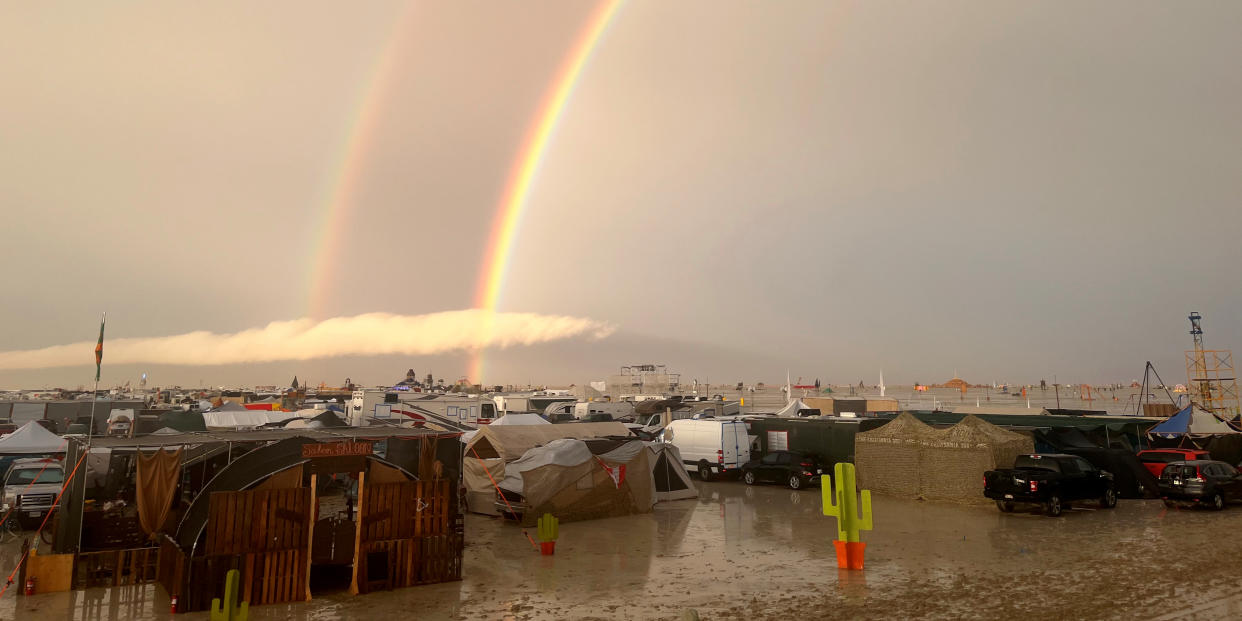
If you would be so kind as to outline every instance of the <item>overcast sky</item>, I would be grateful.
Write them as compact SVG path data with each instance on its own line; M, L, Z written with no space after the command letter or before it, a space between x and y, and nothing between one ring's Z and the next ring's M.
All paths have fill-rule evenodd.
M668 2L632 0L622 6L587 66L551 141L514 249L500 310L585 317L618 327L603 341L576 338L489 354L487 382L583 383L637 362L665 362L688 378L752 382L792 375L838 382L944 381L955 372L973 382L1130 381L1152 360L1168 381L1183 381L1189 310L1204 313L1208 346L1242 348L1242 200L1242 4L1222 2ZM403 3L9 4L0 16L0 288L0 352L94 340L100 311L109 312L109 337L154 337L195 331L232 332L306 316L316 236L358 107L378 67L386 67L344 224L331 240L335 260L325 317L381 312L411 315L471 308L494 214L521 142L595 5L576 1ZM285 383L295 375L313 382L393 382L409 367L453 379L467 372L468 353L363 357L202 367L188 350L182 365L104 365L105 385L151 373L153 383ZM0 387L88 384L94 370L87 350L80 367L0 371Z

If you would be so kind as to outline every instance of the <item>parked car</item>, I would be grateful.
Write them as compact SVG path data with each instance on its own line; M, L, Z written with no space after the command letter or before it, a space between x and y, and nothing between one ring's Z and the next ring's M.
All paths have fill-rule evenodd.
M1059 517L1075 501L1096 500L1101 508L1110 509L1116 505L1117 498L1112 474L1099 469L1081 457L1065 454L1027 454L1016 457L1014 468L987 471L984 475L984 496L994 500L1001 512L1012 512L1017 504L1039 505L1048 516Z
M692 420L674 420L663 431L663 441L675 445L679 450L684 464L696 470L701 480L708 481L718 475L737 472L740 467L750 460L750 442L745 422L738 420L720 420L716 419Z
M2 503L0 503L0 517L11 510L21 526L25 528L37 527L46 514L57 509L56 501L64 481L64 474L61 462L48 458L24 458L13 461L6 472L3 481Z
M1205 460L1211 459L1208 451L1193 449L1164 448L1160 449L1148 449L1137 452L1137 457L1150 472L1159 480L1165 467L1168 463L1180 461Z
M1221 510L1230 502L1242 501L1242 474L1233 466L1225 462L1209 460L1176 461L1166 464L1159 481L1161 496L1167 506L1187 505L1192 506L1206 506L1215 510Z
M797 452L777 450L767 453L761 459L748 461L741 467L741 478L748 485L763 482L783 483L796 490L817 482L823 471L814 455Z

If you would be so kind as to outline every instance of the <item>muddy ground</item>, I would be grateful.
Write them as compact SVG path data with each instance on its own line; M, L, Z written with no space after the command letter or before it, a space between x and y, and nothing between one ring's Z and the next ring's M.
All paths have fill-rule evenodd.
M678 619L685 609L695 608L704 619L949 618L1238 618L1242 610L1242 505L1220 513L1167 509L1158 501L1123 501L1112 511L1083 506L1058 519L1034 514L1002 514L989 504L970 507L875 497L875 530L864 534L867 568L859 573L836 570L832 543L836 523L821 514L819 491L715 482L702 484L700 499L660 504L652 514L562 525L555 557L540 557L517 527L483 516L468 515L464 581L357 597L329 592L309 603L255 608L250 619L298 621L383 618L552 620L557 619ZM49 619L168 619L167 599L154 586L16 598L12 589L0 601L0 618L45 621ZM16 559L11 545L0 551L0 566L6 573ZM206 613L179 617L202 620Z

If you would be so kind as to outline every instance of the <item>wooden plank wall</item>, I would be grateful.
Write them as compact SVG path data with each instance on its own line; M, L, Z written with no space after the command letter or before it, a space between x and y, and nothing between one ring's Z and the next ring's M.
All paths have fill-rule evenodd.
M456 527L459 511L452 496L452 487L447 480L395 483L367 484L363 493L361 549L357 559L359 592L363 593L461 579L461 534Z
M305 600L309 585L308 540L310 524L311 491L308 487L213 493L210 500L207 539L202 574L204 589L209 585L218 593L222 587L224 574L231 568L241 569L242 600L257 605Z

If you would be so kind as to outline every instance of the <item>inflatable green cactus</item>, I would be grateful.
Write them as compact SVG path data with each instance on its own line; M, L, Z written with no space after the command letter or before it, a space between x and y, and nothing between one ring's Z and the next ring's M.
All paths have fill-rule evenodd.
M210 616L211 621L246 621L248 617L248 602L242 602L239 607L237 603L239 591L239 578L240 574L238 570L229 570L226 575L226 583L223 603L220 598L213 598Z
M558 538L559 532L559 523L558 519L549 513L546 513L537 520L537 530L540 541L554 541Z
M823 513L827 516L836 516L840 541L859 542L859 530L871 530L873 525L872 520L870 490L861 490L861 513L858 512L854 464L841 462L836 464L834 470L837 483L834 490L831 479L827 474L822 477Z
M861 513L859 510L856 491L855 468L853 464L843 462L835 464L836 487L832 486L832 477L825 475L821 478L822 503L824 515L837 517L838 540L833 544L837 547L838 566L842 568L855 569L863 569L863 550L865 545L860 542L859 530L872 530L873 525L870 494L869 490L861 490Z

